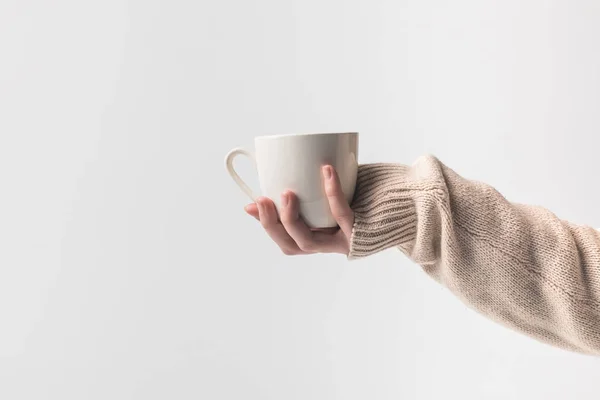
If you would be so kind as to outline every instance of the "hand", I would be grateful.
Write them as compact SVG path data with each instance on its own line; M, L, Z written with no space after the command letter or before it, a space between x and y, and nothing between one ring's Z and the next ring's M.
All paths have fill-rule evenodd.
M246 206L245 211L261 222L262 226L271 238L281 249L285 255L296 255L318 253L334 253L349 254L350 239L354 222L354 213L344 196L338 176L333 167L325 165L322 169L324 185L332 213L339 227L331 229L310 229L299 216L299 201L296 195L290 191L285 191L281 196L280 221L274 204L270 199L263 197L258 198L256 202Z

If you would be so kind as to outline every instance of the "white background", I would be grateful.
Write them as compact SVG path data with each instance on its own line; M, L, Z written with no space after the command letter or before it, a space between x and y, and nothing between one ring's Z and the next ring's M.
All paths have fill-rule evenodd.
M420 155L430 152L464 176L490 183L513 201L543 205L572 222L600 226L598 138L600 127L600 5L597 0L347 1L338 0L0 1L0 399L543 399L597 399L600 360L551 348L498 326L470 310L394 249L351 264L342 257L285 258L241 209L247 199L224 172L223 157L232 146L250 146L255 135L303 132L360 130L360 160L411 163ZM239 162L244 177L253 176L249 163Z

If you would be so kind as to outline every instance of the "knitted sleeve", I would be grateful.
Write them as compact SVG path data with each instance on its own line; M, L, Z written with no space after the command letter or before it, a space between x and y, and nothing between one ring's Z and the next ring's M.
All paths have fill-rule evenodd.
M432 156L424 156L411 166L388 164L369 164L360 166L355 198L352 206L355 212L355 222L351 240L349 259L360 258L391 247L397 247L423 268L426 273L445 286L470 307L504 325L550 344L583 353L600 354L600 232L590 227L580 226L561 220L542 207L510 203L491 186L463 178Z

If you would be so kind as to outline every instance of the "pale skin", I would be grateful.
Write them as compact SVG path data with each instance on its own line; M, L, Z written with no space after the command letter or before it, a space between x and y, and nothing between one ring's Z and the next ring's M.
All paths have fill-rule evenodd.
M354 213L345 198L337 174L332 166L327 165L322 167L323 182L331 211L339 227L331 229L310 229L299 216L299 202L297 196L291 191L285 191L281 196L280 216L278 217L274 203L271 199L264 197L257 198L255 203L251 203L245 207L245 211L259 221L268 235L279 247L285 255L301 255L319 253L338 253L348 255L350 247L350 239L354 222Z

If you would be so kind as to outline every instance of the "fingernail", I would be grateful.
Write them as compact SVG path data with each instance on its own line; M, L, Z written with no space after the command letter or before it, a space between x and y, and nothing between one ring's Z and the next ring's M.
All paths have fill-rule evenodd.
M323 167L323 172L326 179L331 179L332 175L331 168L330 166L327 166Z
M288 205L289 201L289 195L287 193L283 193L281 196L281 200L282 206L286 207Z

